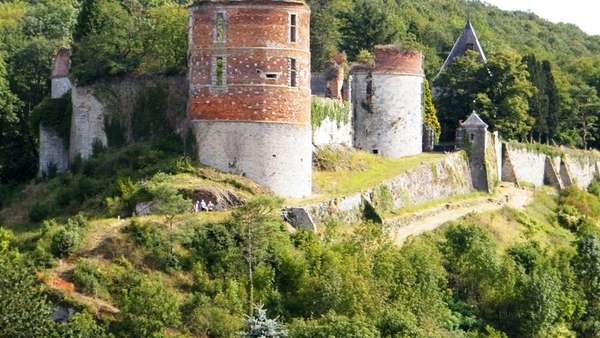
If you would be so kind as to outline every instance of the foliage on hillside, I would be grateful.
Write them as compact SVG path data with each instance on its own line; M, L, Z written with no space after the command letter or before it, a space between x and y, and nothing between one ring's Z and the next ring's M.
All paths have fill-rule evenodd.
M244 330L244 315L260 304L291 337L326 337L343 333L345 337L383 337L404 336L426 337L587 336L599 334L593 322L598 319L595 298L600 289L596 282L596 261L600 254L598 218L600 214L599 183L594 181L587 192L574 188L565 189L558 196L548 188L539 189L535 203L523 211L506 208L495 214L473 214L450 223L433 233L410 240L400 247L394 244L382 224L366 222L354 225L352 232L345 231L342 224L330 221L319 234L302 231L288 232L279 215L281 200L259 195L221 219L165 208L184 196L176 190L160 189L174 185L172 178L150 179L147 184L166 193L155 194L153 200L169 212L149 217L135 217L125 221L89 221L81 214L64 221L46 221L43 226L0 231L4 263L32 284L18 284L12 294L38 299L40 310L29 310L28 315L43 321L50 305L31 285L36 283L34 270L53 272L53 266L67 268L78 292L63 292L61 302L74 305L80 312L68 322L70 331L88 330L117 337L180 336L229 337ZM93 321L88 314L96 311L96 302L108 303L119 309L119 313L103 313L102 320ZM4 304L13 297L1 297L3 320L7 320ZM112 233L102 240L92 240L101 232ZM49 324L46 331L68 328ZM24 261L34 265L32 270L22 269ZM94 303L84 299L79 292L94 298ZM24 306L16 302L9 305L19 310Z

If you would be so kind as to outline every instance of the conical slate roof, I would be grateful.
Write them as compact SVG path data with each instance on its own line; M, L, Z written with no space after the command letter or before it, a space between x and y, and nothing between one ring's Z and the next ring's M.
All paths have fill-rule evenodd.
M455 57L464 56L467 50L472 50L478 53L477 62L483 62L487 61L484 53L480 43L477 37L474 29L469 19L468 20L461 34L455 43L450 53L446 59L440 71L441 72L446 69L447 65L449 65Z
M478 115L474 110L472 113L466 121L462 123L463 128L464 127L478 127L483 126L487 128L488 126Z

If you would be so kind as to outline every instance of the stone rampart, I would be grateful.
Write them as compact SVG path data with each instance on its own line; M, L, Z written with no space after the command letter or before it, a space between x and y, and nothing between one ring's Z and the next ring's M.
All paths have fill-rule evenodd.
M352 126L350 122L346 123L342 122L333 121L328 117L326 117L319 126L313 129L313 144L316 146L322 146L330 144L341 144L352 145Z
M565 166L569 173L572 180L573 180L572 184L576 184L580 189L586 189L591 182L599 173L598 163L598 159L590 156L577 156L568 154L564 157L563 161L567 165Z
M526 182L537 185L544 185L545 169L545 160L547 155L540 153L536 153L525 150L517 149L511 149L508 146L504 154L505 159L503 168L502 181L514 182L515 183Z
M536 185L550 184L559 189L576 184L580 188L585 189L599 172L599 155L590 151L548 147L547 151L517 147L506 143L503 162L502 179L504 181L519 183L525 182Z
M362 192L304 206L311 218L317 223L324 223L329 218L337 218L345 222L354 222L359 220L361 216L361 210L365 200L375 205L381 202L376 200L380 190L384 187L391 191L393 209L397 210L410 205L423 203L428 201L467 193L473 190L468 162L464 153L460 152L449 155L434 163L424 163L419 167L409 171L402 175L390 180L384 181L378 186Z

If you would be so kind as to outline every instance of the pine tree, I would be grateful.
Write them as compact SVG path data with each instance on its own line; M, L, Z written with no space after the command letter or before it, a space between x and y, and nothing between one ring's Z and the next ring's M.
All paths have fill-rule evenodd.
M424 93L423 91L424 99L423 97L424 105L424 123L425 127L431 128L435 133L435 138L438 142L441 134L441 126L437 117L437 113L432 99L432 95L429 83L426 78L424 81Z
M263 306L256 306L255 309L255 313L253 317L247 317L245 325L246 325L246 332L241 332L239 336L245 337L268 338L272 338L287 337L289 333L285 330L280 330L280 325L273 319L268 319L266 315L266 310L261 307Z

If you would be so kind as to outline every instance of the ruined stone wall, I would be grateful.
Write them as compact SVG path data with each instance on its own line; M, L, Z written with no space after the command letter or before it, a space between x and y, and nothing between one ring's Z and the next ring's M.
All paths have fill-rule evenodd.
M570 149L558 148L552 154L545 154L542 152L525 149L516 149L506 144L505 150L502 176L502 180L516 183L525 182L537 185L542 185L548 183L558 187L566 187L575 184L580 188L585 189L593 179L599 172L598 155L588 151Z
M69 152L64 143L62 138L51 128L41 124L39 131L39 157L38 176L47 173L50 165L55 165L58 172L64 171L68 168L69 158ZM57 76L51 79L51 98L54 99L60 98L72 88L71 80L64 73L68 74L68 67L65 71L65 62L57 62L63 59L55 57L53 67L53 76ZM64 51L56 54L63 55Z
M39 148L39 175L49 172L49 165L55 165L58 172L64 171L68 168L69 158L69 154L64 144L63 140L54 129L40 125Z
M360 209L366 200L376 205L377 190L386 187L391 193L393 197L393 209L398 210L409 205L418 204L433 200L467 193L473 190L469 166L464 152L456 152L434 163L425 164L400 176L390 180L382 182L379 186L369 189L363 192L333 199L304 206L313 220L318 223L324 223L330 217L338 218L345 222L351 222L359 220L361 216Z
M71 90L72 85L70 80L66 77L62 77L60 78L56 78L52 79L51 84L51 98L54 99L62 97L62 96L70 90Z
M347 123L338 123L337 121L333 121L327 116L316 129L313 130L313 136L312 141L315 146L321 146L329 144L341 144L352 145L352 127L351 120Z
M78 154L83 158L89 158L92 154L94 142L99 141L103 146L108 146L108 139L105 129L105 118L114 119L119 125L122 130L124 140L126 144L136 141L134 133L134 115L142 110L149 110L140 108L144 103L149 91L159 86L165 90L165 97L160 100L163 106L159 107L157 120L163 121L174 134L181 134L187 127L186 109L187 87L185 76L169 76L123 77L110 79L84 87L72 87L72 104L73 108L69 154L70 159Z
M105 112L100 102L93 95L93 91L91 87L73 87L72 92L73 113L72 116L69 155L71 159L76 156L80 156L84 159L91 157L93 153L93 146L94 142L99 142L103 145L107 146L107 138L104 129L104 120Z

